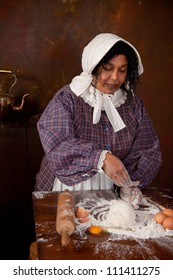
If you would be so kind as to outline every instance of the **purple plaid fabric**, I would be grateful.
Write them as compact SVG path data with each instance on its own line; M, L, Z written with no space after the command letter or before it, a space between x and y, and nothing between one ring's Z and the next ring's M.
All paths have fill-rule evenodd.
M125 128L115 133L104 111L102 111L101 118L98 124L92 124L92 118L93 108L86 103L81 97L77 97L70 89L67 85L57 92L44 111L38 123L38 130L45 153L40 170L36 177L36 190L48 191L52 190L53 184L55 177L67 185L73 185L92 177L97 171L97 166L100 155L103 150L109 150L115 155L121 159L128 171L132 180L139 180L141 188L147 186L155 177L162 163L159 142L149 117L146 112L142 101L140 97L136 96L130 101L127 101L117 109L123 120L126 125Z

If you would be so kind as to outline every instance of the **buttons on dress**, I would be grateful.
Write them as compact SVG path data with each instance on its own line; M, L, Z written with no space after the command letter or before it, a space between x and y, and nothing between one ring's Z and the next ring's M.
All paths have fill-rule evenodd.
M108 126L104 126L103 128L105 132L108 132L109 131L109 127Z
M105 146L105 150L111 150L111 145L110 144L106 144Z

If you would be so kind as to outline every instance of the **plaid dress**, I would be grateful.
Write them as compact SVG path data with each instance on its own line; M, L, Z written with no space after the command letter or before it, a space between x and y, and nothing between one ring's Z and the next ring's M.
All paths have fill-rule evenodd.
M80 97L78 97L73 93L68 84L56 93L44 111L37 125L40 138L45 154L41 164L40 170L36 177L36 190L45 191L52 191L55 178L57 178L64 184L71 186L90 179L98 172L97 167L102 150L109 150L121 160L125 166L130 176L133 181L140 180L140 189L150 184L156 175L160 167L162 162L159 141L154 129L151 121L146 111L143 103L140 97L135 95L132 100L128 100L117 109L126 126L118 132L114 132L105 111L101 111L101 117L99 123L93 125L93 108Z

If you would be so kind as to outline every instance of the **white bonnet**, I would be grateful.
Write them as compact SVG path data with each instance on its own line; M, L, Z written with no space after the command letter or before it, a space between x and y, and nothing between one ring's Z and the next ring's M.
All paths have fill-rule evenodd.
M90 85L92 81L92 74L91 76L92 71L95 67L100 61L116 42L121 41L119 40L123 41L132 47L136 53L138 58L139 71L139 75L143 73L143 67L140 56L138 52L134 46L122 38L116 35L109 33L101 33L91 40L84 49L82 55L82 66L83 72L78 76L74 77L70 85L71 90L78 96L84 92Z

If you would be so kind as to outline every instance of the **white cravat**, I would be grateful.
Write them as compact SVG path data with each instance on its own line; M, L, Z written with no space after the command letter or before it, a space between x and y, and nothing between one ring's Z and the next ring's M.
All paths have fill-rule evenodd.
M110 122L115 132L119 131L125 127L125 125L123 121L116 108L117 107L121 106L126 101L127 95L127 94L120 89L115 92L114 94L110 95L101 92L92 86L91 85L89 92L80 95L84 100L86 102L91 106L94 107L93 116L93 124L97 124L99 122L101 115L101 110L105 110L105 111Z

